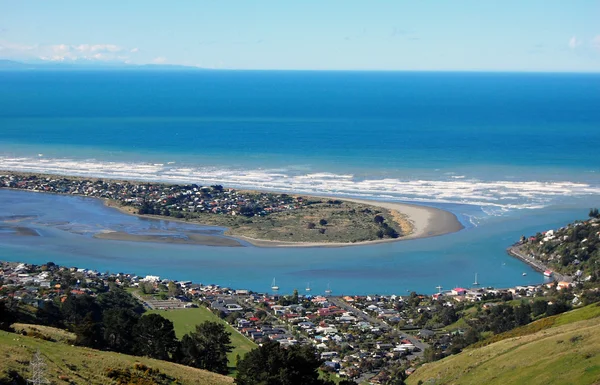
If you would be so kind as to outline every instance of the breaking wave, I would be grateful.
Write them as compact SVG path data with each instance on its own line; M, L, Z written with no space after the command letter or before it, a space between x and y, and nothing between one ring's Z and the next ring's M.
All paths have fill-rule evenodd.
M0 157L0 169L14 171L146 181L156 181L177 183L220 184L230 187L300 193L362 197L372 199L476 205L481 207L486 214L494 216L517 209L535 209L545 207L566 198L600 195L600 186L577 182L561 181L517 181L509 180L487 181L462 176L445 175L439 180L384 178L378 179L358 178L350 174L338 174L323 172L306 173L294 172L284 169L254 169L250 170L189 166L173 162L156 163L105 162L92 159L85 160L65 159L48 159L41 156L36 158L24 157Z

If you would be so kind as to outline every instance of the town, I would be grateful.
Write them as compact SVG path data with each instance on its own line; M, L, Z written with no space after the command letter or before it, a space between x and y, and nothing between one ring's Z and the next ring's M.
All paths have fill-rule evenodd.
M232 189L225 189L220 185L207 186L189 185L170 185L155 183L138 183L95 179L91 180L72 177L52 176L41 176L34 174L22 174L11 173L0 176L0 187L83 196L108 199L135 208L134 213L144 214L170 216L177 218L190 218L190 213L222 214L234 216L239 215L250 217L255 215L262 216L277 212L296 210L311 203L306 201L301 197L294 197L284 194L245 192Z
M557 282L504 289L484 288L475 285L471 288L455 288L430 295L420 295L414 292L403 296L337 296L295 292L285 295L277 292L261 293L187 281L181 282L155 276L138 276L134 274L100 272L83 268L58 266L52 262L42 265L8 262L0 262L0 301L7 299L42 310L49 302L61 304L68 296L94 296L107 290L111 284L125 288L148 309L176 312L196 307L206 307L250 341L259 344L269 340L277 342L283 346L310 345L316 349L323 363L321 370L329 375L374 384L384 384L400 369L408 376L420 364L459 352L464 345L475 342L479 337L472 332L479 326L471 323L477 321L499 309L513 307L505 305L508 301L521 300L524 307L543 302L543 312L551 313L550 308L562 300L563 308L551 312L559 312L582 303L581 295L572 292L573 283ZM561 299L553 302L547 299L558 294ZM466 321L458 314L471 314L470 319ZM525 323L531 319L528 313L526 319L518 322ZM495 332L503 331L502 327L492 326L498 328Z

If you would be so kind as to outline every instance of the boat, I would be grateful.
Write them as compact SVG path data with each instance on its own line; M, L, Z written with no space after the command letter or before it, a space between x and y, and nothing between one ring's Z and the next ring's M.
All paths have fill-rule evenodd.
M477 273L475 273L475 282L474 280L473 286L479 286L478 280L477 277Z
M276 282L274 277L273 279L271 289L275 291L279 290L279 286L276 285Z
M308 282L307 285L306 289L305 290L305 291L310 292L311 290L310 286L310 282Z
M522 276L526 276L528 274L524 272L523 274L522 272Z
M328 282L327 289L325 290L325 294L327 294L328 295L332 293L332 289L331 291L330 286Z

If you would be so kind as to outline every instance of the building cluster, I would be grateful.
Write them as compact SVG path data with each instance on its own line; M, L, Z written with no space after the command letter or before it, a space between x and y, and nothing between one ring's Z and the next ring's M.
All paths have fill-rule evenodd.
M597 279L597 262L600 257L600 218L594 217L586 221L578 221L557 229L552 229L527 237L523 236L509 251L514 255L544 272L547 277L556 276L556 280L570 282L574 280L583 281L589 281Z
M103 291L108 287L110 282L118 282L131 278L121 274L101 273L95 270L61 267L51 263L44 265L34 265L30 264L0 261L0 299L10 298L35 307L43 307L45 302L52 301L58 298L64 300L68 294L74 295L93 294L98 291Z
M152 183L137 183L121 181L99 180L89 180L74 178L12 174L0 175L0 187L92 197L109 199L117 201L122 204L136 207L144 210L143 214L171 215L179 217L183 217L186 213L200 213L254 216L299 209L307 203L302 197L293 197L286 194L265 193L241 191L233 189L225 189L219 185L210 186L186 185L172 185Z
M444 330L444 323L435 324L444 312L452 310L462 302L481 302L483 308L495 306L500 298L512 299L534 297L546 288L541 284L500 290L489 288L456 288L429 296L412 294L408 296L359 296L301 295L283 296L276 293L265 294L185 281L174 281L154 276L141 277L133 274L113 274L72 267L61 267L51 263L40 266L13 262L0 262L0 299L9 297L27 304L40 307L46 301L60 300L68 295L96 294L107 290L110 284L140 288L135 295L147 308L166 309L205 306L227 321L243 335L257 343L268 339L284 345L311 344L316 348L320 357L324 361L323 369L335 375L378 384L395 367L412 367L412 362L421 358L425 349L430 345L445 351L451 343L451 334Z

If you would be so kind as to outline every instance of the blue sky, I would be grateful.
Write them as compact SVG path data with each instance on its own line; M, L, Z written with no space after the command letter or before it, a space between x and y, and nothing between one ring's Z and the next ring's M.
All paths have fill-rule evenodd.
M503 1L328 1L324 0L266 1L134 1L26 1L0 0L0 58L27 61L116 61L138 64L155 63L178 64L227 69L392 70L556 71L600 72L600 1L507 0Z

